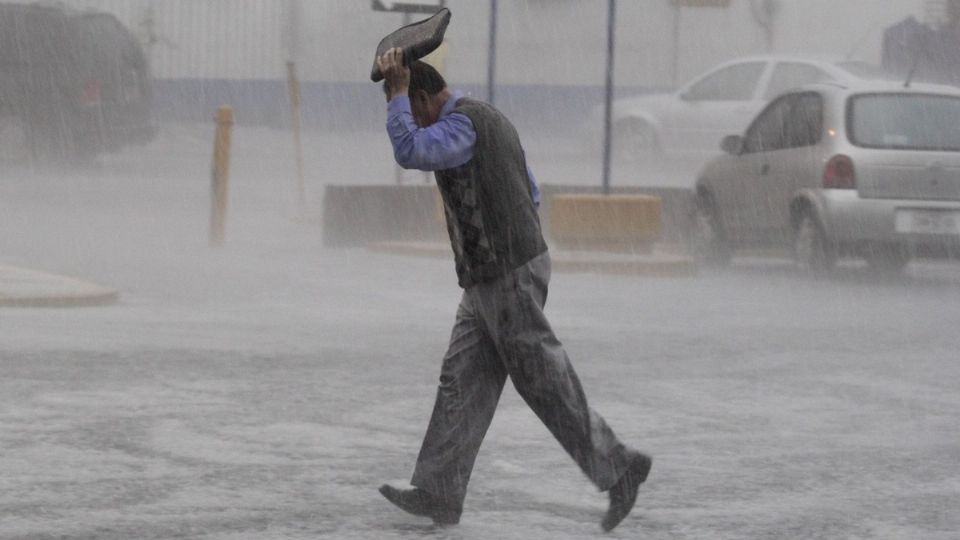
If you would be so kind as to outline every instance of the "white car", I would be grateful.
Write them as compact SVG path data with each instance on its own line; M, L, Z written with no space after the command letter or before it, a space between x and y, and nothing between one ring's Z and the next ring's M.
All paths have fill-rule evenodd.
M872 267L885 271L900 271L914 254L960 256L960 89L940 85L863 81L854 84L820 83L793 90L771 101L752 122L743 134L724 137L720 146L728 153L711 160L702 170L696 183L695 250L704 262L725 263L735 249L762 247L791 247L799 266L817 271L829 270L840 255L863 256Z
M615 100L612 109L613 154L616 159L626 160L659 156L694 160L701 164L718 153L718 142L724 135L741 132L770 99L792 88L820 81L837 81L843 83L865 78L869 79L887 77L880 69L860 61L824 61L805 57L757 56L741 58L718 65L672 93L643 95ZM591 124L602 125L601 113L595 112Z

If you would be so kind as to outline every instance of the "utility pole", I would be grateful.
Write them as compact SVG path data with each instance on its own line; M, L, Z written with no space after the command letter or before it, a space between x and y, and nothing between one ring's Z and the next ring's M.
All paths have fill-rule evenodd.
M607 195L610 191L611 153L611 126L613 91L615 35L615 22L616 0L608 0L607 43L606 79L605 92L604 125L603 164L602 180L603 194Z
M497 22L498 0L490 0L490 14L489 29L488 52L487 98L489 104L494 104L495 96L495 70L496 58Z
M672 79L672 88L676 88L679 82L679 67L680 45L681 13L681 6L674 3L673 22L673 34L671 75Z

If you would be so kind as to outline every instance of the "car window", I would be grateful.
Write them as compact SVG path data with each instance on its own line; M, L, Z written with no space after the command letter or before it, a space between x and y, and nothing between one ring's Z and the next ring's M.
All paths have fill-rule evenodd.
M788 97L790 104L789 117L785 126L785 133L784 148L799 148L819 144L822 133L823 117L823 100L819 93L811 92L806 92L801 94L795 94Z
M790 115L791 101L787 95L770 103L757 117L750 126L745 135L743 149L743 153L751 153L771 151L781 149L785 147L787 117Z
M873 148L944 151L960 151L960 98L942 95L905 94L873 94L854 96L848 101L847 123L850 140L855 145Z
M28 96L59 91L70 92L80 87L77 64L79 56L75 29L66 17L53 9L37 8L27 5L0 5L0 74L7 85L19 84L17 101L27 101ZM40 72L35 66L43 66L43 77L35 75Z
M699 81L689 88L685 94L686 99L698 101L710 100L719 101L736 101L749 100L753 98L756 88L765 66L765 62L747 62L726 67L719 70Z
M789 90L811 83L833 80L831 76L819 68L809 64L797 62L778 62L773 71L765 95L765 99L771 99Z

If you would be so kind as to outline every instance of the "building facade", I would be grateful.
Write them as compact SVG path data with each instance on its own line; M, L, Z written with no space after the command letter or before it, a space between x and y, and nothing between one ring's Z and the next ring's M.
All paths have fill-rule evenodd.
M368 78L377 41L403 23L402 14L373 11L369 0L65 0L63 4L112 12L138 35L147 48L156 82L158 106L172 117L207 119L209 109L224 101L240 104L239 120L285 123L287 61L294 61L303 84L305 121L310 125L370 125L382 112L377 103L383 97ZM838 58L853 57L878 63L883 29L911 15L923 20L938 16L941 0L730 0L725 7L683 7L678 0L621 0L617 2L615 80L618 95L673 87L712 65L737 56L762 53L807 54ZM496 80L498 101L504 108L530 112L538 119L580 115L602 98L606 52L607 0L499 0L498 7ZM447 34L446 76L452 82L482 96L486 88L490 2L482 0L445 0L453 15Z

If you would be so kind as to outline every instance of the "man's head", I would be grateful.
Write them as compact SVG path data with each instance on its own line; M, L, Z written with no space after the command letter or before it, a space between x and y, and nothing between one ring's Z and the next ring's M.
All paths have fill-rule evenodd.
M410 80L408 94L411 105L411 111L418 126L426 127L434 123L439 119L440 111L450 95L445 81L437 70L425 62L417 60L409 66L410 74ZM387 81L384 81L384 90L389 100L390 90Z

